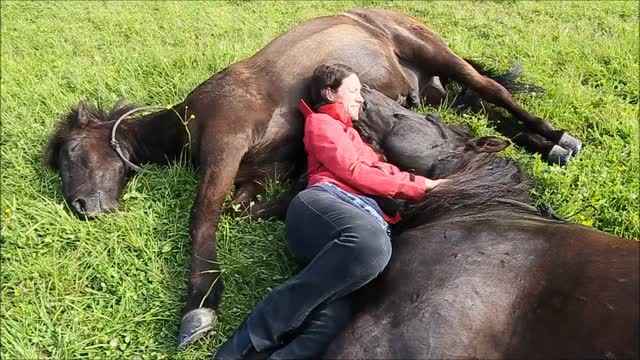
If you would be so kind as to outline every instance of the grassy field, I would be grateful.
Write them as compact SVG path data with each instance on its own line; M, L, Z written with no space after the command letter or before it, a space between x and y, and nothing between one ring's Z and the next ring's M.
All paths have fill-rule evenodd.
M82 98L110 106L121 96L138 103L163 105L180 101L192 88L229 64L252 55L273 38L306 19L358 7L396 8L419 18L444 37L459 55L480 59L505 69L515 62L524 65L524 80L548 89L542 96L518 96L527 109L584 140L584 151L566 168L548 165L538 158L512 146L504 155L519 160L533 180L532 199L550 203L560 215L607 232L633 239L640 238L638 211L638 101L639 91L638 6L636 2L409 2L405 3L359 2L298 3L294 2L1 2L1 118L2 122L1 177L1 359L67 358L194 359L209 357L257 301L296 270L287 256L282 223L223 218L218 231L218 246L226 283L221 319L214 332L180 354L175 352L181 307L184 300L189 260L188 213L197 187L194 169L178 164L134 177L125 190L120 211L89 222L76 219L64 204L59 177L43 166L41 151L57 120ZM481 117L460 118L446 113L448 123L468 122L478 134L495 134Z

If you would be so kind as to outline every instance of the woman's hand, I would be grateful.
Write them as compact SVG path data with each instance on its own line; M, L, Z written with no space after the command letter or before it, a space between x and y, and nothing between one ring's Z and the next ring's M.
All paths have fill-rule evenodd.
M445 183L449 181L448 179L437 179L435 180L429 179L427 177L426 182L425 192L433 189L441 184Z

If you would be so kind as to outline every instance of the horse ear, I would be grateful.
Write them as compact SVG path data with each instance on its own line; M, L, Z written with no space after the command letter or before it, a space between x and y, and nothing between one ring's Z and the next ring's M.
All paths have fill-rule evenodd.
M95 120L92 117L91 112L88 105L84 101L80 101L78 105L76 110L77 116L73 117L71 121L71 125L75 128L82 128L86 126Z
M493 153L501 151L508 147L511 143L509 141L493 136L488 136L475 139L471 139L467 142L467 146L472 148L475 151L481 153Z

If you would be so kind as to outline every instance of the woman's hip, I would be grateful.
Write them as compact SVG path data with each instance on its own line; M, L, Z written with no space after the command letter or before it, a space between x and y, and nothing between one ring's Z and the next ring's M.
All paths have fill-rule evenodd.
M294 197L288 209L286 219L286 231L290 250L300 263L306 264L328 243L339 238L345 233L356 233L362 236L362 242L373 241L389 241L386 233L372 216L353 205L339 199L332 194L318 187L311 187L301 192Z

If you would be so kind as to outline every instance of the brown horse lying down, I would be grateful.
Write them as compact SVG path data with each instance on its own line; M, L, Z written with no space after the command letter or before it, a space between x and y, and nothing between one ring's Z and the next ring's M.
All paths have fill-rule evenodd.
M356 359L549 358L638 358L640 334L639 308L639 243L541 214L528 203L528 183L520 168L512 161L499 158L492 153L506 147L498 138L473 139L462 130L448 128L438 116L418 114L405 109L376 91L365 89L363 94L368 105L357 124L362 132L389 160L433 178L451 178L452 183L438 187L428 195L423 203L410 205L392 237L393 254L387 269L372 283L356 293L356 313L352 322L334 342L325 357L329 359Z
M200 169L198 190L191 213L192 264L179 339L180 348L212 328L216 319L215 312L223 291L217 259L215 233L224 199L234 183L239 187L234 203L246 203L262 191L261 184L275 173L286 176L292 173L304 159L302 141L303 122L296 105L299 98L306 97L303 91L314 68L323 63L339 62L351 66L365 83L405 105L418 104L422 95L431 95L430 102L443 97L438 77L451 79L474 91L487 101L504 108L514 115L527 130L518 130L516 141L532 150L540 152L550 161L564 164L580 150L580 142L524 110L501 85L477 72L472 65L454 54L436 34L412 17L392 11L365 9L309 20L277 38L253 56L230 66L202 83L171 110L159 111L122 124L115 134L123 158L135 164L151 162L164 163L176 158L189 139L192 158ZM47 163L61 174L65 199L76 214L89 217L115 208L131 170L109 145L115 120L127 110L117 105L110 116L105 117L81 103L67 118L50 140L45 153ZM188 123L189 137L177 114L196 117Z

